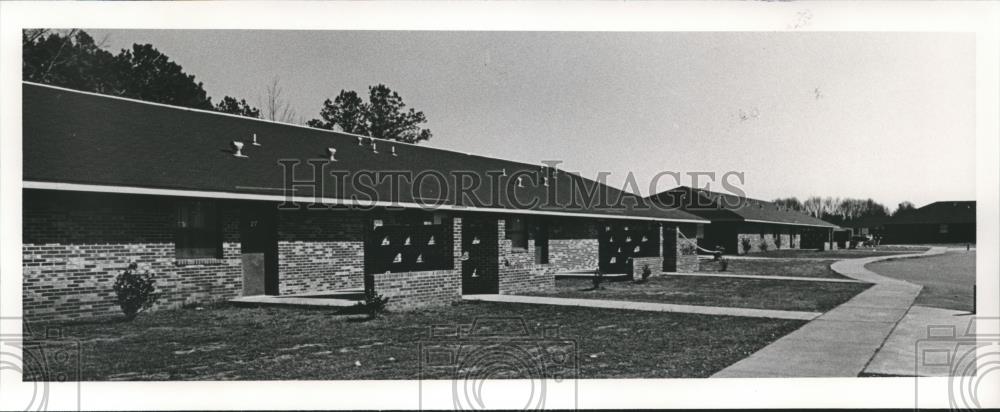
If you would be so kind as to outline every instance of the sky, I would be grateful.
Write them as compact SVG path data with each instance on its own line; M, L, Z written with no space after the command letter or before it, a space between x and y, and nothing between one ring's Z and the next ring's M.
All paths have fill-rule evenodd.
M722 173L743 172L742 190L750 197L761 199L819 196L872 198L894 209L899 202L910 201L919 206L940 200L975 199L975 35L947 33L808 32L548 32L205 30L86 30L113 51L139 43L151 43L197 78L215 102L227 94L258 103L265 86L276 76L301 120L316 118L323 102L345 89L367 93L367 86L382 83L399 93L408 106L424 112L434 136L424 145L533 163L562 160L561 168L593 178L602 171L611 173L607 182L620 186L631 172L642 195L676 186L671 177L650 188L652 178L660 172L715 172L717 178L708 188L721 191Z

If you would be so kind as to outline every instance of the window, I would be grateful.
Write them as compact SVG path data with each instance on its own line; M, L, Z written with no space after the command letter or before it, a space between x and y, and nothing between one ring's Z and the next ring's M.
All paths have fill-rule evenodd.
M528 251L528 245L527 222L524 217L511 217L507 219L505 229L507 239L511 240L513 250L520 251Z
M175 256L179 259L221 258L222 251L221 234L216 204L208 201L182 201L177 204L177 216L175 238Z
M941 234L945 234L949 233L949 228L948 224L941 224L939 227L939 233Z

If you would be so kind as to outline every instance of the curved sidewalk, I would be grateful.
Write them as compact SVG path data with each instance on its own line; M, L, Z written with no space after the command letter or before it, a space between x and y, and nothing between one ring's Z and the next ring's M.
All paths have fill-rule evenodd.
M835 271L850 278L875 284L868 289L788 335L776 341L757 352L717 373L711 377L854 377L861 373L896 325L911 307L923 286L879 275L866 269L865 265L876 261L937 255L945 253L946 248L934 247L926 252L843 260L836 262L830 266Z

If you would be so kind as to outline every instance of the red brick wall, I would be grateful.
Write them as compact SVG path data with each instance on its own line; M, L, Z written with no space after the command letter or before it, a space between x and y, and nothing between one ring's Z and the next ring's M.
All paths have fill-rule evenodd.
M156 274L156 285L162 296L154 309L179 306L185 303L231 298L239 295L242 284L238 218L229 204L221 205L224 241L222 259L179 262L174 258L173 228L175 215L172 202L159 197L57 192L25 190L23 200L23 309L26 317L36 321L120 314L112 288L115 277L132 262L138 263L140 270L148 270Z
M278 227L279 279L279 294L290 294L326 290L363 287L364 263L364 226L368 220L367 216L357 212L335 211L300 211L279 212Z

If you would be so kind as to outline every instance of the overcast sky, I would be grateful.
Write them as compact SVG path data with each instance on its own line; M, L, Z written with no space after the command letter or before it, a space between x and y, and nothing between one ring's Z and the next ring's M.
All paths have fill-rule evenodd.
M271 77L278 76L295 110L305 120L317 117L322 102L344 89L366 92L369 85L383 83L400 93L407 105L425 113L434 136L426 145L535 163L555 159L564 161L562 168L593 178L601 169L612 173L609 182L619 185L628 172L634 173L644 194L652 177L659 172L745 172L744 192L755 198L826 196L873 198L893 208L904 199L922 205L939 200L970 200L975 198L975 42L972 34L924 33L812 33L488 32L87 30L113 51L137 43L151 43L200 80L215 102L227 94L256 102ZM658 189L673 187L667 178Z

